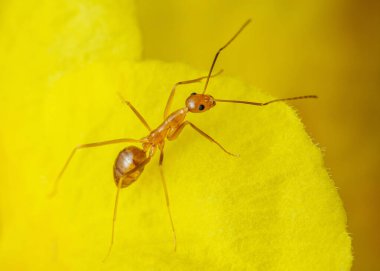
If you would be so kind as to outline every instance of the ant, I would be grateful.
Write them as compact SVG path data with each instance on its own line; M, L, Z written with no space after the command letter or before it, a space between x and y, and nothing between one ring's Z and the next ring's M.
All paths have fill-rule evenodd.
M207 76L176 83L172 89L167 102L164 112L164 121L157 128L152 130L144 118L130 102L126 100L119 94L122 100L135 114L141 122L148 129L149 134L141 139L122 138L99 142L79 145L74 148L56 179L52 195L56 193L58 187L58 183L76 152L80 149L98 147L106 145L122 143L142 143L142 149L135 146L129 146L123 149L118 155L115 161L113 169L114 180L117 187L113 216L111 240L106 260L110 254L113 245L116 217L120 190L127 187L137 180L144 170L145 166L150 162L157 150L160 150L159 166L165 197L168 212L171 224L175 251L177 246L175 229L170 208L169 201L168 191L163 171L164 149L166 139L170 141L175 140L186 126L190 126L202 136L218 146L229 155L236 156L228 151L219 143L191 122L185 120L187 113L202 113L207 111L215 106L217 102L236 103L246 104L258 106L264 106L276 102L312 98L318 98L314 95L311 95L272 100L264 103L247 101L216 99L212 95L205 94L210 78L219 75L222 70L212 76L214 66L219 55L241 32L251 21L249 18L240 28L230 40L222 47L217 52L214 58ZM206 78L206 81L202 93L200 94L194 92L187 98L185 104L187 106L170 113L170 109L177 86L186 84L190 84L200 82Z

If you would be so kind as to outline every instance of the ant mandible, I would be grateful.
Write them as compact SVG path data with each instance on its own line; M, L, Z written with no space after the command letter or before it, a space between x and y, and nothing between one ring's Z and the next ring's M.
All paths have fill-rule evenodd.
M159 166L165 197L173 234L174 250L176 250L176 235L169 203L168 191L163 170L164 151L165 139L171 141L176 139L185 127L188 125L211 142L216 144L226 153L230 155L235 155L228 151L219 143L195 125L185 119L188 112L195 113L202 113L214 107L217 102L238 103L259 106L264 106L276 102L300 99L317 98L315 95L311 95L272 100L264 103L235 100L215 99L213 96L205 94L210 78L219 75L222 71L212 75L213 69L220 52L228 46L251 21L250 19L245 22L231 39L222 47L217 52L214 58L207 76L176 83L172 89L167 102L164 112L164 121L157 128L152 130L144 118L130 102L126 100L119 94L124 103L132 110L149 132L148 136L138 139L123 138L80 145L74 148L63 167L55 182L52 196L56 193L58 187L58 183L76 152L81 149L120 143L142 143L142 149L135 146L129 146L125 148L118 154L113 167L114 180L117 187L113 216L111 240L107 256L108 257L111 251L114 240L114 233L120 189L127 187L136 181L158 149L160 151ZM193 93L186 99L185 107L177 110L170 114L170 109L177 85L191 84L201 81L206 78L204 88L201 94Z

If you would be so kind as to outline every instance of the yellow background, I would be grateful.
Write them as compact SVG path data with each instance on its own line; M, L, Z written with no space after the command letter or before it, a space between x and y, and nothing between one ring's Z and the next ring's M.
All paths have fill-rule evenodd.
M207 70L214 53L248 17L255 21L234 44L222 54L217 66L226 70L225 74L239 77L264 91L278 97L314 93L322 97L316 102L299 102L295 105L314 139L325 149L326 163L343 199L348 215L349 230L352 234L354 251L354 270L379 270L377 260L379 237L379 216L376 208L379 204L378 166L379 136L378 122L379 112L377 104L379 84L379 4L374 1L290 1L286 2L262 1L209 1L205 3L198 1L187 2L165 1L137 1L136 13L139 19L144 58L188 63L196 68ZM24 158L32 156L22 143L27 141L29 145L44 142L49 145L50 151L26 161L20 168L34 168L43 181L39 185L46 186L55 173L59 160L66 155L66 150L79 140L72 135L55 150L54 138L41 138L33 130L37 125L46 129L43 125L52 121L56 112L39 107L37 113L32 106L41 100L37 93L42 95L49 86L39 85L37 80L41 75L53 74L48 83L55 83L62 74L56 74L55 66L70 68L78 63L97 61L91 58L98 49L97 44L108 44L102 40L102 31L110 25L115 37L126 31L138 36L136 28L117 24L125 15L124 11L133 12L128 3L115 7L106 24L95 19L103 12L93 5L94 18L78 18L98 23L94 32L89 24L87 32L78 30L75 20L62 34L56 27L64 17L55 18L50 11L68 1L47 2L42 10L42 22L31 12L38 2L19 3L20 13L18 17L8 16L4 21L15 28L10 31L11 35L0 39L4 48L10 49L9 54L4 54L0 65L4 81L14 85L3 85L0 94L6 112L13 113L2 117L2 127L12 127L16 132L24 116L20 112L30 118L43 115L47 119L36 119L34 123L22 123L21 131L27 132L28 138L22 133L2 133L1 147L12 160L2 161L1 169L8 169L8 164L17 165ZM91 97L92 92L107 88L114 75L95 65L84 71L68 75L64 81L54 88L63 96L47 96L48 104L56 104L58 112L89 112L94 109L103 109L115 102L100 95ZM6 217L13 215L12 206L30 211L25 213L26 219L44 215L39 208L45 201L21 201L26 198L42 198L44 191L23 180L19 184L28 184L20 192L13 180L28 173L16 168L8 172L7 181L1 184L18 196L9 201L3 201L6 189L0 191L1 199L0 203ZM126 59L138 59L140 46L138 37L131 47L127 39L117 44L127 44L118 48L101 48L106 54L102 60L117 60L124 51ZM102 119L89 119L78 114L72 131L77 131L86 126L78 135L83 140L89 132L97 133L96 124L106 122L107 116ZM72 97L65 97L64 89L71 83L83 82L78 86L88 98L85 103ZM49 223L42 224L35 220L35 224L15 225L14 232L27 228L49 235ZM40 64L41 56L45 56L44 46L62 51L65 55L61 59L47 58ZM20 244L33 248L44 245L45 240L35 244L28 240L21 239L8 249L18 251ZM81 45L89 40L92 47L81 53L86 59L76 59L75 44ZM66 38L68 48L54 43L57 32ZM71 132L56 126L52 136L71 134ZM29 252L31 258L45 257L32 248ZM60 207L62 212L71 213L64 206L52 204L50 211ZM105 74L92 85L92 74ZM4 95L10 89L20 91L20 100L16 91L10 96ZM16 75L19 71L23 78L7 78L7 74ZM13 57L17 57L19 66L11 66ZM29 40L37 40L41 43L34 47L30 44ZM65 16L71 15L73 11L68 4ZM15 153L26 153L24 157L11 157ZM67 232L78 233L73 225ZM79 193L66 188L68 195ZM74 177L76 173L71 173L72 179L77 181L83 179ZM112 187L104 184L110 196ZM9 148L8 142L20 143ZM62 118L67 128L70 120ZM90 188L89 192L97 191L102 188ZM74 39L84 33L83 40ZM11 2L1 2L3 8ZM93 172L86 172L86 176L94 176ZM31 55L29 48L37 49ZM17 36L20 30L25 36ZM38 190L40 195L30 194ZM13 43L20 47L7 46ZM39 165L44 159L49 162ZM118 120L123 119L120 111ZM39 32L29 31L39 28ZM100 237L102 243L107 238ZM98 178L106 179L105 175ZM91 202L85 202L91 207ZM53 55L58 53L49 51Z
M354 257L353 270L380 270L380 217L379 148L380 130L379 126L380 108L379 104L380 90L380 2L375 0L362 0L262 1L241 0L227 1L137 1L139 20L142 30L142 37L144 44L143 57L188 63L198 68L207 69L215 52L245 19L252 18L254 22L232 47L222 53L217 67L223 67L228 75L235 75L277 97L282 97L313 93L320 95L318 102L299 102L295 105L311 135L324 151L326 164L343 200L348 215L348 230L352 236Z

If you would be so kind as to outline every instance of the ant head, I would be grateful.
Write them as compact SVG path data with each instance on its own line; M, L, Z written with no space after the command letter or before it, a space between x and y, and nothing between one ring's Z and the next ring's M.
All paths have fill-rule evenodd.
M187 98L186 102L186 106L190 112L195 113L201 113L206 111L215 106L216 103L213 97L209 95L193 93Z

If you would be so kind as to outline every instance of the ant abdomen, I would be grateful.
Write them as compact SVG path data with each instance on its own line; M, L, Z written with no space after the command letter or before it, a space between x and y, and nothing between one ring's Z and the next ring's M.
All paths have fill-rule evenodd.
M115 161L114 168L114 180L117 186L120 180L121 182L121 189L128 186L138 179L138 178L143 171L145 165L136 170L132 170L137 167L146 161L146 152L139 148L134 146L129 146L122 150L118 155Z

